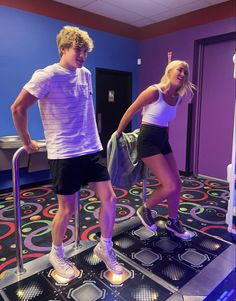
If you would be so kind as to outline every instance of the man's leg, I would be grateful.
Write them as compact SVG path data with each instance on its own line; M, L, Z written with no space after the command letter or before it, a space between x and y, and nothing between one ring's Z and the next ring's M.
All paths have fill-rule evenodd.
M58 202L58 210L53 220L52 225L52 241L54 245L59 246L62 244L64 237L66 231L70 220L74 212L75 200L75 194L69 195L62 195L58 194L57 196Z
M52 227L52 248L49 257L50 261L57 273L63 277L67 278L71 278L75 277L75 272L72 263L65 257L64 252L63 239L68 226L70 220L74 212L75 198L75 194L69 195L63 195L57 194L58 202L58 210L53 220Z
M118 274L122 274L123 270L121 266L117 262L115 253L112 248L112 234L115 218L115 214L116 196L113 190L110 179L109 181L106 181L89 183L90 187L95 191L98 197L101 201L100 216L99 215L100 220L101 232L101 240L97 245L94 250L95 254L102 260L103 260L107 268L112 272Z

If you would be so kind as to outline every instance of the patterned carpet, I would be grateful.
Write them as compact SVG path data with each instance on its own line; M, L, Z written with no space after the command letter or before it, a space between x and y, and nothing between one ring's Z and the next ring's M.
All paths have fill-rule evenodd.
M183 183L183 188L181 194L181 201L179 209L179 214L184 224L230 242L234 242L233 237L228 233L225 221L229 196L229 187L227 183L203 178L187 177L189 178L182 177ZM23 254L24 262L26 262L43 255L49 252L51 243L50 228L52 221L57 209L57 201L50 185L30 188L21 191L21 208L22 224ZM0 195L0 273L4 273L8 269L15 268L15 236L13 196L12 193L5 193ZM80 199L81 219L80 226L81 240L93 240L95 236L100 230L98 218L99 212L100 202L96 197L93 191L86 187L81 190ZM116 223L120 223L131 218L136 215L136 211L142 202L142 182L128 189L121 189L114 187L114 189L118 199L116 207ZM74 221L71 220L68 230L64 238L64 245L71 244L74 240ZM159 184L157 180L150 177L147 181L147 194L150 195ZM167 205L165 201L158 205L156 209L158 214L167 217Z

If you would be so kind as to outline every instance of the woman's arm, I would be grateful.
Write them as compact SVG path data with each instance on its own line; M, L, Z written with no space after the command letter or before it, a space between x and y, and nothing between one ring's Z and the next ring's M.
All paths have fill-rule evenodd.
M157 88L153 86L150 86L142 92L141 92L137 98L131 105L124 114L121 120L117 129L117 133L119 137L121 133L122 133L128 124L132 119L137 112L141 111L144 106L158 99L159 95L159 92Z

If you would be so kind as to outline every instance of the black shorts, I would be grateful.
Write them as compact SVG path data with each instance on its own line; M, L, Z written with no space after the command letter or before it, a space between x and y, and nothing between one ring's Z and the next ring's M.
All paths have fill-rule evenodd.
M105 162L102 158L100 153L95 153L93 154L85 155L66 159L62 159L48 160L52 176L52 181L54 190L56 194L69 195L74 193L80 190L81 186L85 186L90 182L98 182L110 180L110 178Z
M137 146L138 154L140 158L144 158L158 154L168 155L167 154L172 152L172 150L168 140L169 139L168 134L168 127L159 127L154 125L148 124L142 124L140 130L139 136L138 137Z

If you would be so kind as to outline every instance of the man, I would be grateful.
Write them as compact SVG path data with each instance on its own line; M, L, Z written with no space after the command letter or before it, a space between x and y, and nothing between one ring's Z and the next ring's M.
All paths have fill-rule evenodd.
M52 247L49 257L51 263L58 274L66 278L75 278L75 271L72 263L64 256L63 240L69 221L74 212L75 196L81 186L88 183L95 192L101 201L100 219L101 231L101 239L93 251L105 264L110 271L119 274L123 272L122 268L118 263L112 247L112 233L115 217L115 209L116 197L111 184L108 172L102 161L99 153L102 149L97 129L93 105L91 75L90 71L83 66L88 54L93 48L93 42L87 32L76 27L64 26L57 36L57 44L60 57L59 62L36 71L29 82L25 85L11 107L14 123L28 154L39 151L39 146L30 136L27 125L27 110L38 101L46 142L49 164L52 176L53 185L58 201L58 210L53 220L52 227Z

